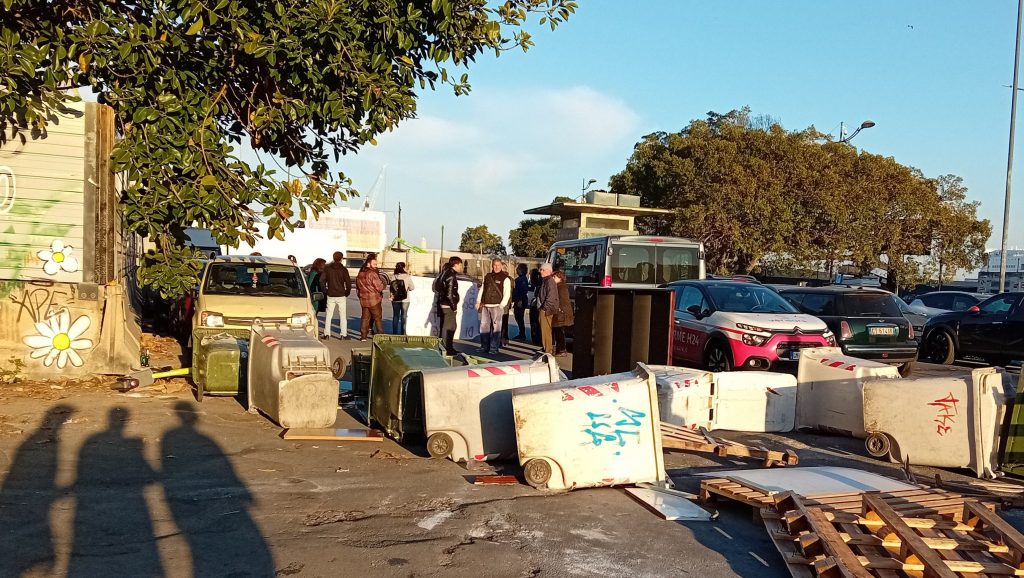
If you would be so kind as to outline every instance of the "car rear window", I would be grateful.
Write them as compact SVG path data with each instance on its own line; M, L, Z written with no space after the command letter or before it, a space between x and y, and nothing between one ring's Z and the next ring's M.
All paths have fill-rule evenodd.
M902 313L893 295L878 293L868 293L858 294L843 294L843 303L845 315L850 316L883 317L902 317Z

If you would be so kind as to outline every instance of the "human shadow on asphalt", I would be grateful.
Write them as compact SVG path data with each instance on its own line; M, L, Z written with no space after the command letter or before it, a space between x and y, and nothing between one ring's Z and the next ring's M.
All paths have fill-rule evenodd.
M114 407L109 411L107 429L91 436L83 443L79 456L77 477L71 492L75 499L74 538L67 576L95 576L120 575L137 577L162 576L163 572L145 493L145 488L157 482L157 476L143 456L143 439L126 437L124 430L131 413L123 407Z
M275 572L272 554L261 532L249 512L253 498L247 487L237 474L229 458L215 441L197 430L198 416L193 405L184 401L174 404L180 425L164 434L161 449L164 492L174 520L188 544L191 552L194 576L226 576L230 575L273 576Z
M54 501L62 495L56 484L60 436L64 424L75 411L70 405L57 405L48 410L36 430L21 443L16 452L0 487L0 576L18 576L30 572L37 575L51 575L55 560L55 552L50 530L50 510Z

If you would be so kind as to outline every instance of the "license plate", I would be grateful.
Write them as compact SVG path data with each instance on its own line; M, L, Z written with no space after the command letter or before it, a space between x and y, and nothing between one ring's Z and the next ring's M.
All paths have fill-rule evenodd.
M800 351L798 350L791 350L789 357L790 360L794 361L798 361L800 357Z
M898 327L893 326L887 327L884 326L880 327L868 327L868 331L869 335L886 336L894 336L898 334Z

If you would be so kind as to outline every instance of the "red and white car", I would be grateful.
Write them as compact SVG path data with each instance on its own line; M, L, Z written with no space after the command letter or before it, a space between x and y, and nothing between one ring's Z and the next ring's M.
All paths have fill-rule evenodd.
M688 280L662 285L674 290L676 306L673 333L673 359L676 364L706 368L714 372L738 369L767 370L773 369L794 370L801 348L835 346L837 340L824 322L813 316L801 313L772 289L755 282L712 280Z

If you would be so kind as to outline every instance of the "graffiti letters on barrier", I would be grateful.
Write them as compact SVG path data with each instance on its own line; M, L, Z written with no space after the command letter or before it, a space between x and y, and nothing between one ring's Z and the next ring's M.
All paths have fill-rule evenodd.
M937 412L936 419L933 420L937 425L936 431L939 436L943 436L951 430L955 420L958 415L958 407L957 405L960 401L950 392L946 397L932 401L926 405L937 407Z
M0 166L0 215L8 213L13 208L16 196L16 181L14 173L10 167L4 166Z
M620 447L624 447L627 442L627 436L635 436L630 439L640 440L641 418L646 417L646 413L622 407L618 408L619 415L607 414L592 412L587 412L586 415L589 421L589 426L582 431L590 436L590 443L595 446L600 446L605 443L611 443L616 444Z
M76 299L75 285L33 285L26 285L19 295L16 291L11 293L10 298L18 310L16 321L21 322L23 317L27 315L33 323L38 323L57 313L63 304Z

